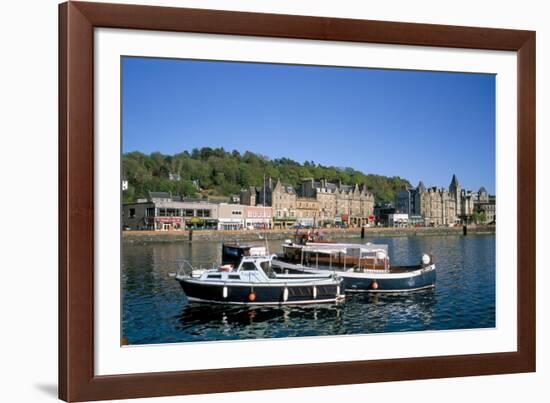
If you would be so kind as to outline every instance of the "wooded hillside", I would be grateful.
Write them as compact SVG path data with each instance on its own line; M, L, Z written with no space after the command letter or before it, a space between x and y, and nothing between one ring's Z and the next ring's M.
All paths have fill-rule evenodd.
M411 186L408 181L399 177L389 177L371 174L366 174L349 167L343 168L330 166L323 166L312 161L307 161L302 164L286 158L273 159L247 151L242 154L237 151L228 152L221 148L206 148L194 149L190 152L186 151L175 155L166 155L156 152L148 155L138 152L131 152L123 155L123 174L129 183L128 190L124 192L124 202L132 202L147 195L147 191L166 191L176 195L183 195L189 197L220 196L228 196L239 193L240 189L249 186L262 186L263 177L281 178L284 183L288 183L299 189L302 178L324 178L330 181L341 180L343 184L366 184L368 189L374 194L377 202L386 202L393 201L396 193L404 186Z

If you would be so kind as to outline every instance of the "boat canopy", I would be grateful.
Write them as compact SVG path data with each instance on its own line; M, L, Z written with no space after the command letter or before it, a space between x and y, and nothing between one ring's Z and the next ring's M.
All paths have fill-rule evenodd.
M342 243L309 243L305 245L293 245L299 247L304 252L333 255L336 254L347 254L351 253L356 254L358 251L362 254L374 254L378 252L383 252L388 257L388 245L382 244L374 244L370 243L364 244Z

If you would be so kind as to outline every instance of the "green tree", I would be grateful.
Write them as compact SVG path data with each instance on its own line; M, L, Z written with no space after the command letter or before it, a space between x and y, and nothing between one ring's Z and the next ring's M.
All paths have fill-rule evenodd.
M472 214L472 221L476 224L484 224L486 221L486 215L484 211L477 211Z
M324 166L313 161L305 161L303 164L288 158L280 158L272 160L265 156L248 151L241 153L236 150L229 152L221 148L206 147L171 155L165 155L159 152L155 152L148 155L138 152L124 153L122 160L124 178L129 181L129 188L124 193L124 202L130 202L146 197L149 191L166 191L176 195L193 196L218 195L229 196L248 186L262 186L264 177L278 178L298 189L304 178L325 179L329 181L340 181L344 184L356 184L365 185L375 196L376 201L385 202L393 201L397 192L404 186L411 186L408 180L398 177L389 177L364 173L349 167Z

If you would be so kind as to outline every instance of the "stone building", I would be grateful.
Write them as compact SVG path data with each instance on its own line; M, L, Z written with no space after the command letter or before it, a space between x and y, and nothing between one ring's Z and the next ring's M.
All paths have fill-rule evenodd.
M302 197L315 198L319 204L319 219L320 223L335 222L344 222L349 225L356 226L368 223L373 214L374 204L374 197L372 193L368 192L364 185L343 185L339 179L336 183L329 182L323 179L317 181L311 178L302 180L300 192Z
M474 192L462 190L461 199L461 207L459 215L458 213L460 219L464 222L468 222L469 219L472 215L474 211L476 200L477 202L477 194Z
M297 218L296 207L296 200L297 196L296 192L292 186L288 184L283 184L278 178L275 183L270 177L266 182L263 187L251 187L241 192L241 200L244 200L246 205L251 205L255 201L255 205L264 205L272 208L273 228L287 228L295 223Z
M488 202L490 201L490 197L486 189L482 186L479 190L478 192L478 196L477 200L480 202Z
M496 222L496 199L494 196L490 196L485 188L481 187L478 192L473 204L473 208L474 212L480 215L484 218L481 223L486 224L492 224Z
M420 209L414 212L424 217L425 225L434 226L449 225L453 225L457 223L456 206L456 202L452 194L446 190L441 188L433 187L426 189L421 182L415 195L415 208L417 205Z
M319 201L315 198L303 197L296 197L296 212L297 224L304 226L316 226L318 219L319 219L320 205Z
M455 174L453 176L448 189L433 187L427 189L421 180L416 188L409 188L403 189L396 194L395 204L396 212L422 216L424 220L424 225L434 226L447 225L453 225L459 223L469 223L475 211L487 211L486 216L494 218L494 198L492 198L492 208L490 197L484 186L477 192L462 189Z
M297 195L292 185L284 184L278 179L276 183L272 188L270 192L271 198L271 203L273 214L274 225L282 228L286 228L294 224L296 220L296 203Z
M251 186L249 187L241 190L240 193L240 203L244 205L251 206L256 206L257 202L257 195L261 188L253 187L255 186Z
M476 203L474 208L475 212L481 215L483 219L480 223L483 224L492 224L496 223L496 205L494 197L490 197L487 201L479 201Z
M464 194L462 189L455 174L453 174L449 188L449 192L451 196L455 203L456 213L459 217L465 215L464 213L468 211L466 203L463 203L463 198Z
M242 204L249 205L263 205L270 206L273 211L273 227L278 228L285 228L298 222L304 225L319 225L341 223L356 226L368 223L373 218L374 198L373 194L367 191L366 187L357 185L344 185L339 181L334 183L324 180L304 179L298 192L290 185L282 183L279 178L275 183L270 177L266 182L264 187L251 187L241 190L240 196Z
M248 206L267 206L271 208L272 224L273 228L286 228L294 224L297 218L296 205L297 194L292 186L287 184L283 184L279 179L275 182L270 178L265 181L264 186L257 187L251 186L240 191L240 199L242 204Z
M462 190L455 176L453 176L453 180L450 186L456 186L457 192L460 196L457 200L460 200L460 208L457 209L457 214L462 222L469 223L474 212L479 212L480 208L478 206L484 206L482 209L488 211L490 216L494 218L494 212L495 198L490 196L483 185L477 192L463 189Z

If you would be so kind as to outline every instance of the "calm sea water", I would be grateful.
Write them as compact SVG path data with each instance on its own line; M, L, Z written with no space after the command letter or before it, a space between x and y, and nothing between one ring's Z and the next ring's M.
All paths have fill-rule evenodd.
M122 326L123 334L130 344L140 344L287 337L312 336L452 329L486 328L495 326L495 235L474 235L470 236L425 236L371 238L363 241L389 244L392 264L417 264L422 253L432 251L437 267L436 289L398 295L347 294L345 302L340 304L297 307L266 307L260 308L199 304L189 304L180 286L168 273L176 271L175 259L188 258L196 267L221 261L221 242L215 242L133 245L124 243L122 278L123 311ZM270 241L270 250L275 253L281 250L281 241ZM362 242L347 239L344 242Z

